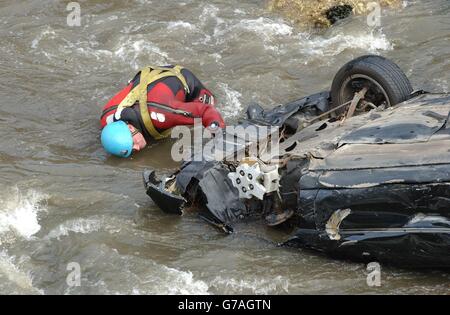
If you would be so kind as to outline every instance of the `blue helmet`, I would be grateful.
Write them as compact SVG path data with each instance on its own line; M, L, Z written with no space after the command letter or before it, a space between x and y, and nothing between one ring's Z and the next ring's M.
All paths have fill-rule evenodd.
M118 121L109 124L105 126L101 134L101 141L104 148L107 152L111 154L119 157L128 158L132 154L133 146L133 140L131 132L128 127L126 123L122 121Z

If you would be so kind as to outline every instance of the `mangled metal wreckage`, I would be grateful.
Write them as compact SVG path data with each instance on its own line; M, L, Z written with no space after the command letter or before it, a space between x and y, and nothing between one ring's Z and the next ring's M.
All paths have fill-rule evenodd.
M282 139L276 156L250 157L234 162L222 161L193 161L184 163L180 170L161 181L156 176L154 171L145 171L144 178L147 193L161 209L169 213L182 214L185 207L195 207L205 220L228 233L233 233L233 223L251 218L264 218L273 225L286 221L297 228L282 245L293 246L320 251L338 258L347 258L360 261L376 261L417 268L450 268L450 95L419 92L409 96L407 100L394 106L377 105L371 98L372 110L366 110L369 97L355 93L344 116L329 114L336 111L329 92L318 94L266 111L256 104L248 107L247 118L239 123L243 126L279 126ZM360 111L360 115L349 115L354 103ZM246 138L246 146L234 150L244 150L256 140Z

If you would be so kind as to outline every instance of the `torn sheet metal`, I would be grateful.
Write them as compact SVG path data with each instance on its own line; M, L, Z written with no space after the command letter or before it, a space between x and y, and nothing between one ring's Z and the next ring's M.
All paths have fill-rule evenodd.
M247 110L247 117L246 122L251 124L273 126L282 126L290 118L299 112L309 110L316 110L319 112L326 112L330 106L330 92L322 92L298 100L269 110L265 110L260 106L256 104L252 104Z
M251 200L247 201L239 197L239 193L227 175L235 170L222 163L202 162L191 162L184 165L177 175L177 187L181 194L202 212L202 216L205 217L219 225L226 225L228 230L232 230L231 224L238 221L255 215L255 213L261 212L261 205L256 201Z
M328 235L331 240L339 240L341 239L340 230L340 226L342 222L345 218L351 214L351 209L346 209L342 210L340 209L334 212L331 216L326 225L326 231Z
M243 201L239 198L239 194L237 190L233 185L228 177L229 170L221 165L218 165L204 172L202 180L198 184L202 194L205 198L205 204L208 210L221 222L226 223L230 223L234 222L240 218L244 218L247 209Z
M186 201L183 197L169 192L166 188L163 181L158 180L156 177L155 171L146 171L143 176L147 194L155 203L162 210L167 213L173 214L182 215L183 211Z

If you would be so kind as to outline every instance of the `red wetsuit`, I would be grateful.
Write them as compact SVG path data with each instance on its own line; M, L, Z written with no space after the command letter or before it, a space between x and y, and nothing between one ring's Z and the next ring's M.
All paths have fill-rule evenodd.
M168 106L169 109L159 108L149 105L148 108L152 122L157 131L161 133L166 130L179 125L193 125L196 117L200 118L204 127L208 127L214 123L223 128L225 124L220 114L214 106L214 96L200 81L192 72L186 69L180 71L185 78L190 92L186 93L183 85L177 77L167 77L154 82L149 85L147 90L148 94L147 98L148 102L152 102ZM131 107L123 109L118 118L116 114L117 107L133 88L139 84L139 73L125 88L114 96L104 107L100 122L102 129L107 124L118 120L122 120L132 125L142 132L147 141L153 139L146 129L141 117L139 104L136 104ZM171 112L170 109L180 110L191 113L193 117L188 117L177 113Z

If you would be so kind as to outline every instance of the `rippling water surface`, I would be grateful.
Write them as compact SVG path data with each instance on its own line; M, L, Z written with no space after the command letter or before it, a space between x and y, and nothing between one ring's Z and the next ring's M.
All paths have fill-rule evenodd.
M2 1L0 7L0 294L25 293L45 294L114 293L124 294L167 293L171 294L310 293L449 293L450 275L439 272L414 272L384 267L381 288L373 289L366 286L366 270L364 265L328 259L309 252L274 247L274 243L283 239L283 233L260 226L238 225L236 235L225 237L191 214L181 218L163 214L145 194L141 179L141 170L151 167L167 173L178 166L170 160L170 143L163 142L127 161L108 157L100 146L98 118L103 104L132 77L137 69L147 64L180 63L194 71L218 96L220 109L229 122L233 122L252 100L269 107L329 88L334 73L347 61L362 54L377 53L393 59L405 70L416 88L448 92L450 76L450 2L445 0L405 1L403 9L383 11L382 30L370 31L363 17L354 17L323 33L308 33L266 9L264 1L173 0L81 1L81 27L67 27L66 1L48 0ZM70 261L80 263L82 271L82 287L71 288L66 285L67 265Z

